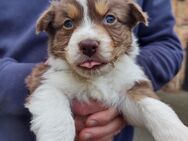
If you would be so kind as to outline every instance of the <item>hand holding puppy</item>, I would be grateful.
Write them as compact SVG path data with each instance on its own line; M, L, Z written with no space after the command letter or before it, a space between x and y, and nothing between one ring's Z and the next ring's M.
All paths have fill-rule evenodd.
M93 140L103 141L107 139L111 138L115 135L120 132L120 131L126 124L125 120L124 120L116 109L112 108L107 109L105 106L100 103L95 101L91 101L88 105L88 103L79 103L78 101L74 101L73 104L72 109L75 115L76 126L77 134L77 140L80 141L90 140L95 141Z

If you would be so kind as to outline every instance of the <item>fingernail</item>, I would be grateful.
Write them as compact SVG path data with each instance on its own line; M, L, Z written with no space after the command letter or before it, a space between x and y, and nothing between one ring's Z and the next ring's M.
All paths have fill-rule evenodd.
M87 125L91 127L99 125L97 124L99 123L95 120L89 120L87 124Z
M85 133L84 136L84 140L88 141L89 140L92 138L92 135L88 133Z

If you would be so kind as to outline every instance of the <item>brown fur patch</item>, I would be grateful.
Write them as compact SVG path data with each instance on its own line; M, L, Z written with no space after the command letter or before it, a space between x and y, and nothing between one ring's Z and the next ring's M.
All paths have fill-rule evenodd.
M65 49L66 48L71 37L72 33L71 31L60 30L58 31L57 32L54 38L54 39L49 40L49 52L54 55L54 56L58 58L65 59L66 52Z
M45 11L44 11L38 20L36 26L36 34L40 34L39 33L44 31L49 32L49 28L48 28L50 23L53 19L54 18L54 14L55 14L52 6L51 6Z
M67 12L69 17L73 19L74 19L78 17L80 13L78 9L75 5L71 4L67 4Z
M113 57L112 62L114 62L123 54L129 54L130 49L132 44L132 30L135 25L139 22L144 22L144 24L147 20L147 19L145 14L137 4L132 0L115 0L117 1L111 0L99 0L95 1L91 0L88 0L89 12L90 15L93 22L103 27L111 38L113 42L113 46L111 47L114 47L113 53ZM111 14L115 16L117 18L117 22L113 24L109 25L104 24L104 18L106 14Z
M67 46L72 34L77 27L78 27L81 22L83 18L83 9L79 3L74 0L62 0L60 1L53 1L51 6L45 11L39 19L37 25L37 30L38 32L42 31L46 31L48 33L49 37L49 42L48 40L49 46L48 51L56 57L58 58L65 59L65 49ZM71 18L74 23L74 27L71 29L65 29L63 26L64 23L67 18Z
M128 4L129 4L131 11L132 11L131 14L133 18L134 19L130 19L131 21L131 23L133 26L140 22L146 24L144 25L148 26L148 17L147 13L143 12L141 8L138 4L131 0L129 0Z
M139 81L141 82L136 82L134 87L129 90L128 93L128 94L133 100L138 101L139 101L144 98L149 97L156 99L159 99L159 97L154 93L150 82L148 81Z
M33 93L36 89L37 87L41 85L41 81L43 80L42 75L48 70L49 66L43 63L42 63L40 64L39 64L33 69L31 74L26 78L26 85L30 93Z
M103 16L107 13L109 8L108 5L107 0L97 0L95 3L95 7L96 11L99 15Z

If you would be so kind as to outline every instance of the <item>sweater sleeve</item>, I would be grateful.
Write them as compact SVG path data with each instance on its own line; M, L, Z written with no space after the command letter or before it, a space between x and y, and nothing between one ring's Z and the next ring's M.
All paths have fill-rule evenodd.
M25 81L26 76L30 73L32 68L35 64L29 63L19 63L15 60L10 58L4 58L0 60L0 104L0 114L10 114L14 115L19 116L24 114L26 110L24 107L25 99L28 93L24 83Z
M24 0L14 1L1 0L0 9L1 16L0 17L0 117L5 116L15 117L18 116L27 116L29 112L24 107L25 99L28 94L25 83L25 79L30 73L32 69L37 63L45 61L47 56L47 38L44 34L37 36L35 34L35 24L39 16L42 12L49 4L49 2L44 0L45 1L32 0L28 5L28 2Z
M174 31L175 20L172 14L171 1L172 0L145 0L143 7L144 11L148 11L147 12L149 16L149 27L145 27L142 25L139 26L138 37L141 48L140 54L137 59L139 65L141 66L148 77L152 82L153 86L155 90L159 90L160 88L174 77L178 71L181 65L183 57L183 52L178 38Z

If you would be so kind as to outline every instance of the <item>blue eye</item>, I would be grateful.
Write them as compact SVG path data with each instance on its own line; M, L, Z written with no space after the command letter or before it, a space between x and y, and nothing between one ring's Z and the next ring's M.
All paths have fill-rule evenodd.
M64 27L68 29L72 29L74 25L72 20L71 19L67 19L66 21L65 19L64 26Z
M116 19L116 17L112 15L107 15L105 18L105 23L110 24L111 24L115 23Z

